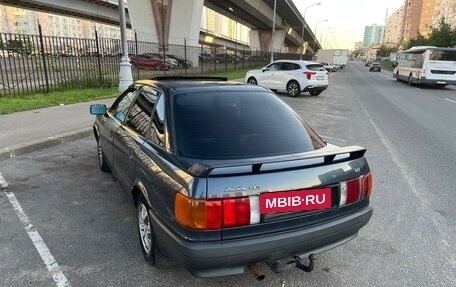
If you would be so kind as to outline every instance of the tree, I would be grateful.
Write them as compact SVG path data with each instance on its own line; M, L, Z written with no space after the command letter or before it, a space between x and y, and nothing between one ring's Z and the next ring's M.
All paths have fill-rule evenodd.
M442 18L439 23L438 27L431 30L431 33L427 42L431 45L439 47L450 47L456 45L455 40L455 36L456 30L452 30L450 24L446 23L444 18Z
M406 49L408 49L414 46L423 46L430 45L429 42L429 40L424 37L424 36L419 33L418 33L417 37L409 40L405 46Z
M397 47L389 47L382 45L380 49L377 52L377 57L386 57L390 55L390 53L395 52L397 52Z

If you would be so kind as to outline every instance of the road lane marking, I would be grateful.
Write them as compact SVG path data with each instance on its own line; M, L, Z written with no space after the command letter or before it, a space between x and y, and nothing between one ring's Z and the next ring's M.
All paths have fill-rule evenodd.
M456 104L456 101L452 100L448 98L445 98L445 100L449 101Z
M54 281L58 287L71 287L71 285L68 281L66 277L61 270L58 264L52 255L49 249L36 229L31 222L29 218L23 209L15 196L13 192L5 192L6 196L13 207L17 215L21 221L28 235L46 266L48 270L52 275Z
M1 189L6 189L8 188L8 184L3 177L1 173L0 174L0 185Z

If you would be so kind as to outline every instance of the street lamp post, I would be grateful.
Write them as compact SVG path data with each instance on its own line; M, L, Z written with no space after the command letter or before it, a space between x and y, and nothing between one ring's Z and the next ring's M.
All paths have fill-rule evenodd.
M125 11L124 0L118 0L119 13L120 19L120 26L122 49L122 55L120 63L119 78L119 92L126 90L133 82L132 72L130 60L128 56L128 51L126 29L126 20Z
M329 21L326 19L324 20L318 21L315 25L314 34L314 36L313 51L315 57L315 46L317 38L317 30L318 24Z
M234 62L234 66L236 70L237 54L237 17L238 19L237 15L232 7L228 7L228 8L234 15L236 17L235 22L235 27L234 31L235 35L235 49Z
M275 28L276 12L277 0L274 0L273 18L273 23L271 39L271 57L270 61L273 62L274 60L273 52L274 46L274 38Z
M311 7L321 5L321 2L307 6L304 10L303 19L302 35L301 36L302 40L302 44L301 51L300 60L302 60L302 57L304 53L304 45L305 39L304 41L305 25L305 17L307 9Z

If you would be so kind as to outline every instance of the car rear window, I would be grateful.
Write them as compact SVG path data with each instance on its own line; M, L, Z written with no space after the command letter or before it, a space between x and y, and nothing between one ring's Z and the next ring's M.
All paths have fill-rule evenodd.
M313 71L326 71L326 69L322 66L324 65L318 64L308 64L310 65L306 65L306 68Z
M176 94L173 102L174 124L176 139L176 147L180 155L184 157L203 159L225 159L258 157L289 154L309 151L323 147L325 144L306 123L302 122L292 111L288 106L273 94L268 92L205 92L200 93Z

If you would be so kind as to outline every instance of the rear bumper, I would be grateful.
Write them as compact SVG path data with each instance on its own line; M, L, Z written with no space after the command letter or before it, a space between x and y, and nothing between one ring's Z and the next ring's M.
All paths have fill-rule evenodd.
M240 239L209 242L190 242L176 236L159 224L154 226L160 247L171 259L197 277L209 277L229 275L243 273L246 265L254 263L285 259L295 256L307 256L311 254L319 254L343 244L355 238L360 228L367 224L374 210L369 206L348 216L317 225L275 234Z
M419 84L437 85L448 85L453 84L451 85L456 85L456 80L444 80L426 79L425 77L421 77L418 81Z
M323 91L327 89L328 85L310 85L306 86L302 91L304 92L311 91Z

